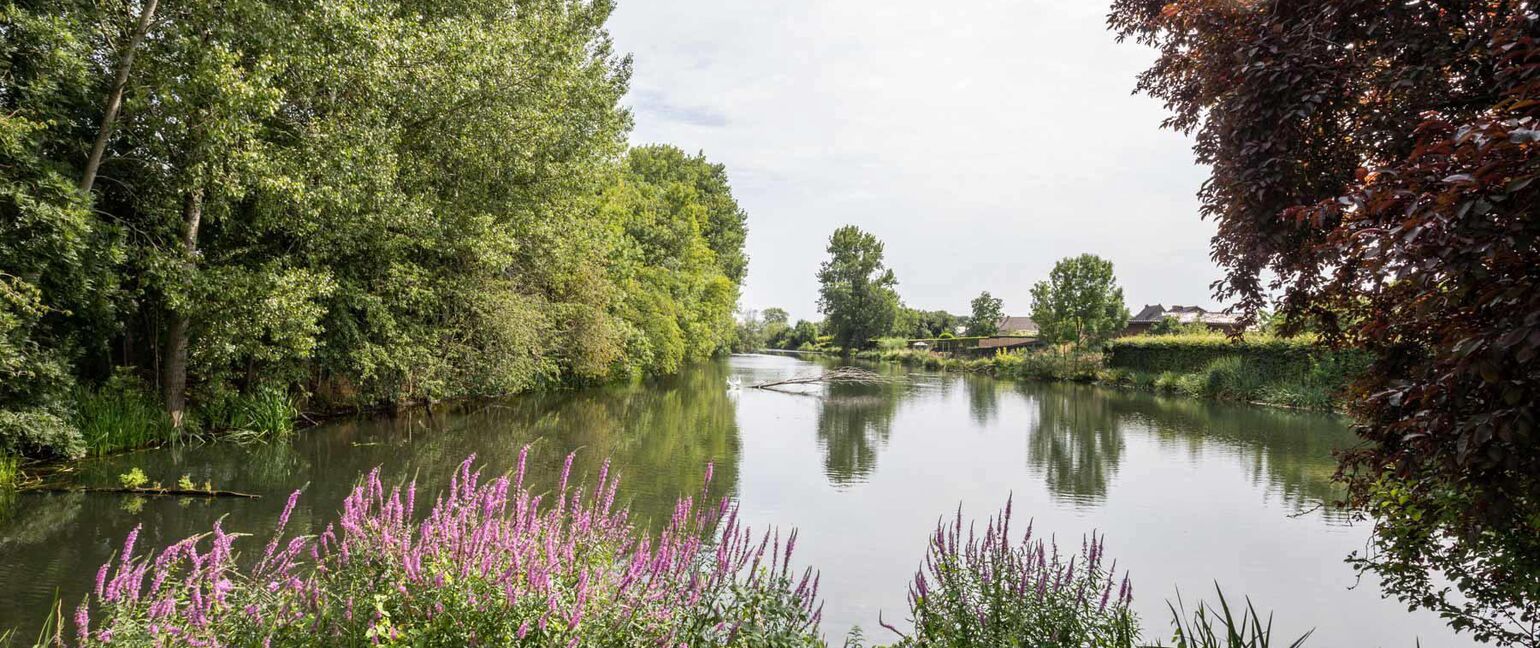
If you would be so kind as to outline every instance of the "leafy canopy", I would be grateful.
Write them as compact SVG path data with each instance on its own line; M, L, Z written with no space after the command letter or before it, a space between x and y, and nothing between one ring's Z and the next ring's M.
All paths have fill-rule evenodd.
M966 333L970 336L989 336L997 334L999 324L1003 318L1003 300L992 296L989 292L985 291L971 301L971 314Z
M846 226L835 230L826 249L830 256L822 265L817 275L820 285L819 309L826 317L825 325L837 345L848 352L866 346L870 340L886 335L892 330L899 310L899 298L894 288L897 282L893 272L883 264L883 245L876 237L853 226Z
M1043 339L1053 343L1066 343L1089 347L1099 345L1122 331L1127 325L1129 312L1124 303L1122 288L1117 285L1112 262L1084 253L1077 257L1066 258L1057 262L1047 281L1038 282L1032 289L1032 318L1039 326Z

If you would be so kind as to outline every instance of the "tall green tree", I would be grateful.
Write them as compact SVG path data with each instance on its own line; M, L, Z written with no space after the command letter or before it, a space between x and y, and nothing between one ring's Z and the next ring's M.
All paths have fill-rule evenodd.
M817 276L820 283L819 309L826 317L825 325L837 345L848 353L866 346L870 340L888 334L893 328L900 306L895 287L897 283L895 275L883 262L883 244L876 237L853 226L845 226L836 230L831 237L827 249L830 258L822 264Z
M764 309L762 316L767 325L774 324L778 324L785 325L789 324L789 314L786 310L776 307Z
M989 292L985 291L971 301L971 314L967 330L967 335L974 336L990 336L998 333L998 326L1003 317L1003 300L992 296Z
M27 430L69 429L71 392L125 372L158 389L173 419L201 424L199 411L245 393L274 389L309 398L317 409L507 393L544 385L667 371L725 349L733 337L732 311L746 267L744 213L732 197L724 167L664 145L627 150L630 117L619 102L627 88L631 60L616 53L605 27L611 1L233 0L216 3L42 1L0 6L0 324L0 451L75 453L78 442L39 443Z
M1047 280L1039 282L1032 287L1032 318L1039 326L1044 339L1051 342L1073 344L1083 348L1098 346L1125 328L1130 314L1124 303L1122 290L1117 284L1112 262L1093 255L1084 254L1058 261Z

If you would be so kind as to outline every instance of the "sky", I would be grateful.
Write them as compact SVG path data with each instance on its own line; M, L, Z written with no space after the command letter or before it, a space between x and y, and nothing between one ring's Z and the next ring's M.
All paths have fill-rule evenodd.
M1030 286L1046 277L1057 259L1089 252L1113 261L1130 309L1153 303L1216 306L1208 286L1220 276L1207 251L1215 225L1199 218L1196 193L1208 170L1194 164L1188 138L1158 127L1165 113L1159 101L1132 93L1138 73L1154 61L1153 51L1132 43L1118 44L1105 26L1106 2L1090 0L971 0L960 2L901 0L622 0L609 26L619 50L634 55L634 75L626 103L634 113L633 144L669 143L726 165L736 197L748 214L750 267L740 303L744 309L786 308L794 318L818 319L816 274L832 230L851 223L881 238L906 306L967 314L970 300L985 289L1004 300L1007 314L1028 314Z

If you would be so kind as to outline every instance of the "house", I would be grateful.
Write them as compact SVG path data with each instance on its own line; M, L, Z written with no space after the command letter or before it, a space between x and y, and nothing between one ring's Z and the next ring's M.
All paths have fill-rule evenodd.
M999 336L1037 336L1040 331L1039 326L1030 317L1020 317L1008 316L1002 318L997 324L996 331Z
M1160 304L1148 305L1131 317L1123 335L1127 336L1144 334L1167 317L1175 318L1181 324L1203 323L1210 331L1235 332L1242 328L1239 316L1229 311L1209 311L1197 306L1186 306L1174 305L1168 309Z

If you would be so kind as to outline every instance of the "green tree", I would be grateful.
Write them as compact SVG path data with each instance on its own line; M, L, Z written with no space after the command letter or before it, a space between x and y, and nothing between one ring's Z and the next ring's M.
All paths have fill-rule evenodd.
M1117 284L1112 263L1090 254L1060 260L1051 272L1049 280L1036 283L1032 289L1032 318L1039 326L1045 341L1062 344L1073 344L1079 347L1093 347L1111 338L1126 327L1130 313L1124 304L1122 289Z
M1003 317L1003 300L992 296L989 292L985 291L971 301L971 314L967 330L967 335L974 336L990 336L998 333L998 326Z
M883 263L883 245L876 237L853 226L845 226L836 230L831 237L827 248L830 258L823 263L817 275L820 285L819 309L827 316L826 325L836 344L848 353L863 347L872 339L888 334L893 328L899 310L899 299L894 287L897 283L895 276Z
M797 350L816 344L819 333L818 325L804 320L798 320L796 324L784 335L776 346L776 348Z
M789 324L789 315L787 311L781 308L772 307L765 309L762 313L762 317L767 325L778 324L785 325Z
M619 102L629 82L630 59L616 54L605 26L614 4L584 0L320 1L239 0L217 3L97 3L57 0L0 6L0 291L0 444L30 454L75 454L80 436L69 433L74 388L99 385L120 368L159 388L171 415L197 423L200 406L268 390L311 395L314 410L505 393L546 385L669 371L727 348L734 338L733 308L746 267L744 213L732 196L724 167L664 145L626 149L630 118ZM51 430L47 444L27 430Z

